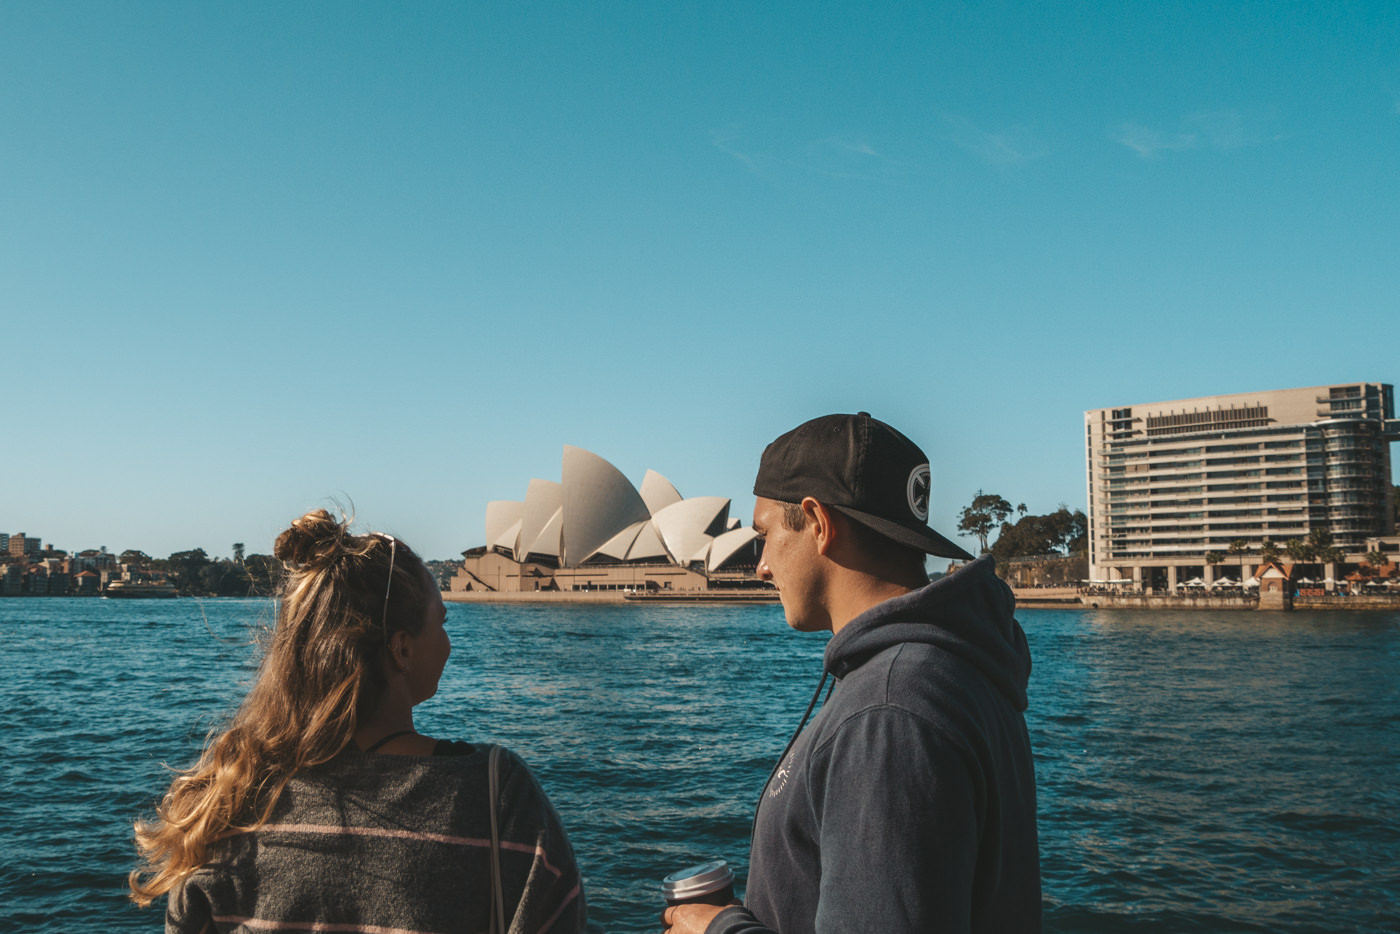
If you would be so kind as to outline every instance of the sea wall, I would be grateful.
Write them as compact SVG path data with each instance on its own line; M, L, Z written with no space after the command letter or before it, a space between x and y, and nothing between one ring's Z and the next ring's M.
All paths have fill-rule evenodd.
M1066 608L1078 609L1083 606L1079 598L1078 587L1012 587L1018 609L1043 608L1047 609Z
M445 602L465 603L538 604L559 604L580 603L621 605L627 603L624 591L509 591L501 592L476 590L472 591L444 591L441 595Z
M1400 595L1367 595L1345 596L1335 595L1305 596L1300 595L1293 598L1294 609L1316 609L1337 610L1360 609L1377 609L1400 610Z
M1168 609L1253 610L1256 605L1255 597L1240 595L1179 595L1105 594L1085 594L1080 597L1082 605L1097 608L1133 609Z
M1094 608L1137 609L1254 609L1257 605L1256 597L1240 595L1194 595L1084 594L1080 598L1084 606ZM1321 610L1400 610L1400 595L1382 595L1348 596L1337 595L1303 596L1293 597L1292 609Z

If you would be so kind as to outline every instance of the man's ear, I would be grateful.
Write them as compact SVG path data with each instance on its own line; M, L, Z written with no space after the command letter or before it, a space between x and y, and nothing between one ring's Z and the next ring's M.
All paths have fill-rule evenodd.
M838 525L832 512L823 504L811 497L805 497L800 504L806 518L806 530L815 536L818 553L825 557L839 536Z

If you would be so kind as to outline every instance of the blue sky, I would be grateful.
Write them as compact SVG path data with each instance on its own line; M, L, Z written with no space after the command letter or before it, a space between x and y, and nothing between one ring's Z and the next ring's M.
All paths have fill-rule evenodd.
M0 527L70 548L264 550L292 517L333 497L353 501L359 518L441 558L480 543L486 501L522 498L531 476L557 480L564 443L594 450L637 482L653 467L690 495L728 495L747 522L761 447L802 420L832 411L868 410L914 437L934 462L933 524L947 533L979 487L1038 511L1085 504L1082 411L1102 406L1338 382L1400 380L1395 341L1400 277L1400 6L1393 3L206 3L0 3L0 352L9 391L0 484Z

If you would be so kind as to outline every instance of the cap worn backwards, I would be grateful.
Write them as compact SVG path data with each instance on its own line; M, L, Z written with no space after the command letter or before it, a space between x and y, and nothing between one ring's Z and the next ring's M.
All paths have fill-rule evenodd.
M753 492L757 496L794 504L809 496L893 540L936 556L972 560L969 553L928 526L931 475L928 458L912 441L890 426L862 412L855 415L835 414L813 419L779 437L764 450Z

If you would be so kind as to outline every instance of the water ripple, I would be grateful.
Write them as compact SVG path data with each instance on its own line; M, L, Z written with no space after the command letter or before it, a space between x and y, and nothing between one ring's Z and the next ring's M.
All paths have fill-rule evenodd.
M1400 931L1400 618L1394 614L1247 614L1023 611L1035 661L1028 720L1036 755L1047 930L1057 932ZM824 638L789 632L777 607L453 607L448 612L454 652L437 697L422 707L419 728L436 735L509 744L531 763L569 826L587 882L594 930L626 933L655 930L658 878L679 865L721 854L746 871L748 823L756 794L816 683ZM124 878L132 863L130 820L149 809L171 777L165 763L185 765L243 692L256 669L249 645L271 614L266 601L138 601L0 599L0 712L7 726L0 803L0 930L66 931L80 914L88 927L119 932L158 928L159 916L125 903Z

